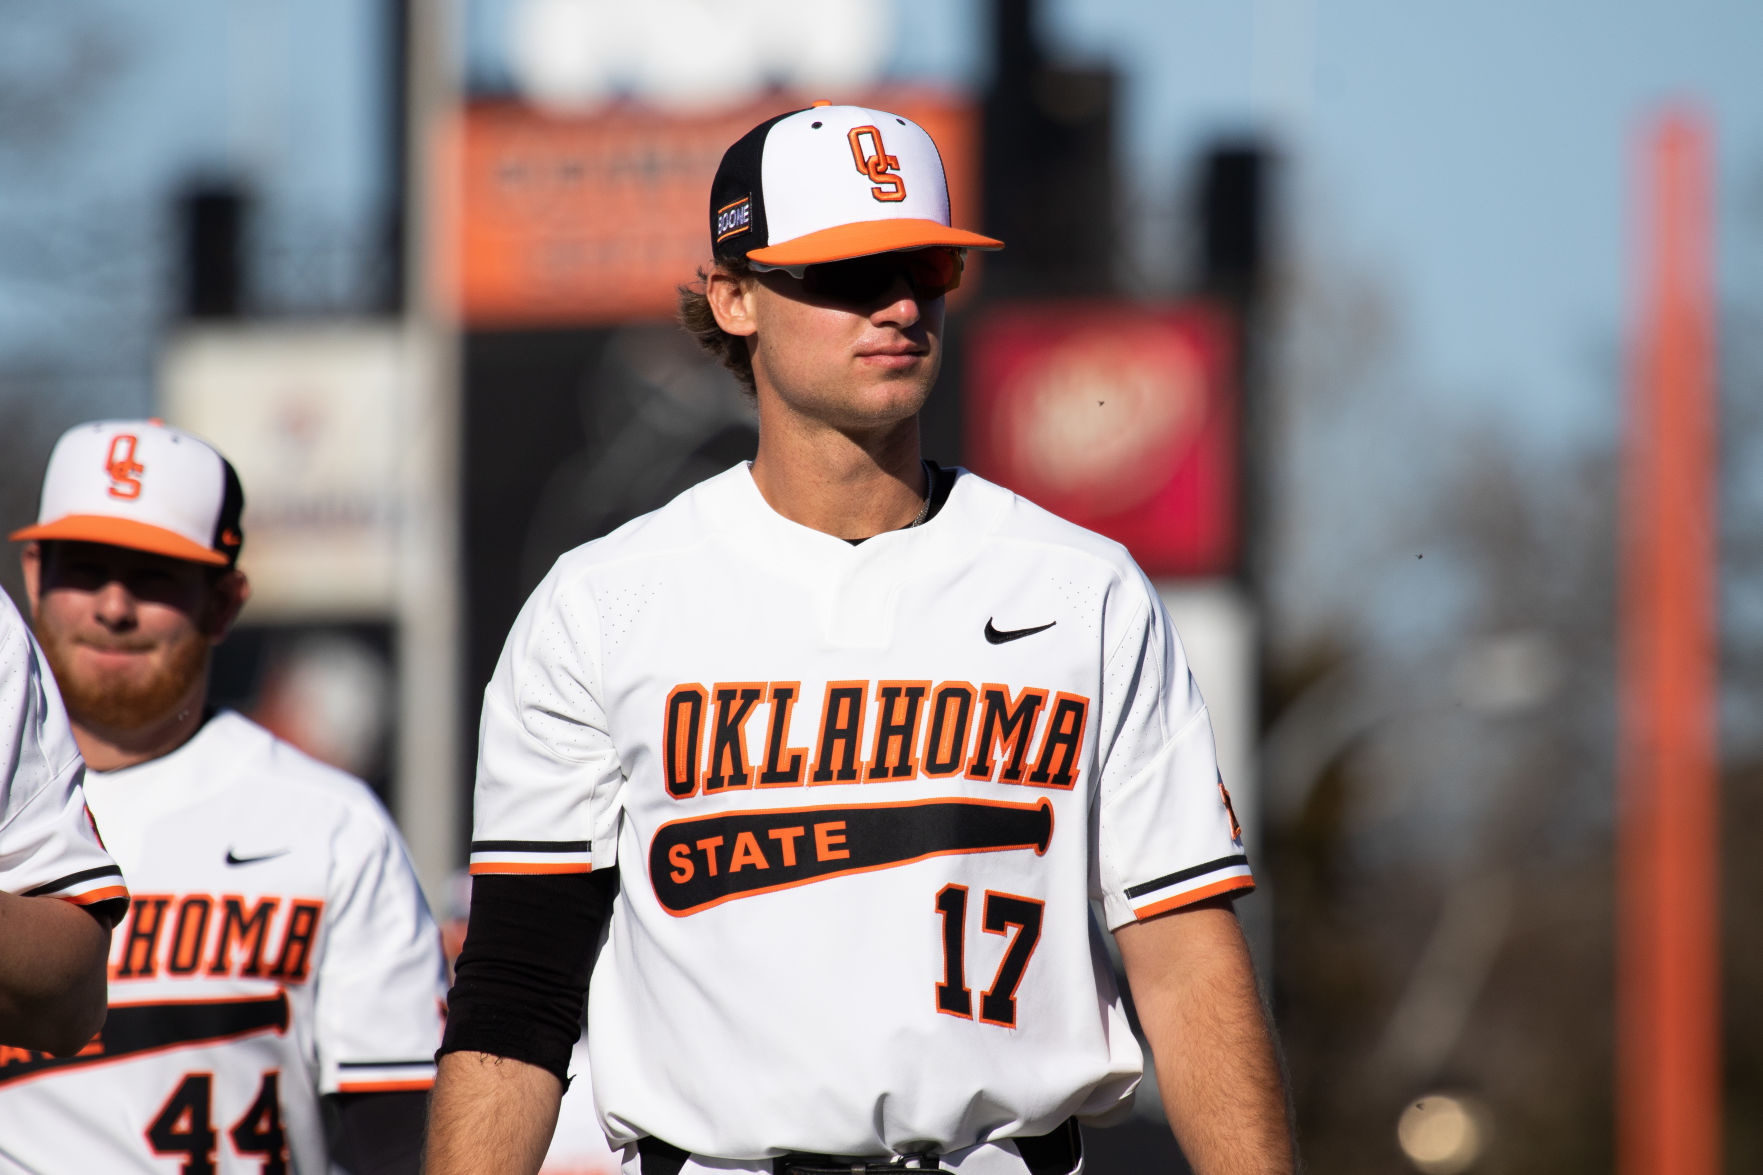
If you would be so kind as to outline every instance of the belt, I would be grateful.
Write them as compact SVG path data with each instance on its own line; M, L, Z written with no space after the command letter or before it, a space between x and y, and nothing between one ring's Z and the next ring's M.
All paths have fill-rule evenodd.
M792 1152L773 1160L774 1175L900 1175L904 1172L946 1172L934 1151L880 1158ZM1029 1175L1068 1175L1077 1168L1082 1152L1080 1131L1076 1119L1070 1119L1047 1134L1008 1139L1017 1147ZM642 1175L679 1175L690 1153L659 1139L646 1136L637 1142Z

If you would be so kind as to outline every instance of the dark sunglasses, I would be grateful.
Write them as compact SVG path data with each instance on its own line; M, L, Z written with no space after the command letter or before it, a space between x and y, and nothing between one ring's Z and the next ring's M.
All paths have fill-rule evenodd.
M950 246L938 246L909 251L874 254L846 260L800 266L776 267L799 281L807 297L855 306L871 306L894 289L899 278L904 277L916 300L925 301L940 297L959 286L964 266L964 250Z

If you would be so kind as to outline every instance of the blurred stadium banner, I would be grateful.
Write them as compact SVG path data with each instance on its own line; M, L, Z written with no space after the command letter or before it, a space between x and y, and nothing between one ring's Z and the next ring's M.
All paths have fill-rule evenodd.
M161 413L171 422L213 442L235 466L245 489L244 544L239 563L253 581L248 621L256 624L325 618L383 620L396 608L401 459L407 450L402 399L408 379L403 338L393 327L353 325L197 328L176 334L163 351L160 378Z
M504 100L467 104L454 118L441 153L437 222L440 292L470 328L605 324L673 316L678 286L709 260L707 193L724 149L748 130L775 114L807 106L816 96L780 95L714 114L683 114L635 104L587 115L569 115ZM939 91L902 88L876 92L853 100L895 111L919 122L939 144L945 162L956 224L978 220L978 116L971 102Z
M1004 306L986 310L969 333L965 411L966 457L971 468L1061 516L1124 543L1151 577L1202 577L1234 574L1240 550L1238 412L1229 324L1220 312L1199 303L1164 305L1093 301Z

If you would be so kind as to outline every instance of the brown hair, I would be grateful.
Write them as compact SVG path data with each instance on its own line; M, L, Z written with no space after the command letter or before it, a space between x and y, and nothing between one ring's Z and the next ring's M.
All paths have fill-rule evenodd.
M710 270L699 268L695 284L684 284L678 287L678 322L707 353L719 361L736 379L749 396L757 395L750 352L745 338L729 334L717 322L704 289ZM718 260L714 267L736 278L743 278L752 272L745 258L738 257Z

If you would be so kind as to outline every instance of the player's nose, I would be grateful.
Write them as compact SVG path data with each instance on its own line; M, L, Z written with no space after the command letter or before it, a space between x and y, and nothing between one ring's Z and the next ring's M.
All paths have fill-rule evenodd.
M93 592L93 608L95 618L106 627L114 630L132 626L136 618L137 601L127 586L118 578L111 578Z
M870 316L874 325L887 325L906 327L915 324L923 313L917 296L905 272L896 274L892 284L882 296L882 302Z

